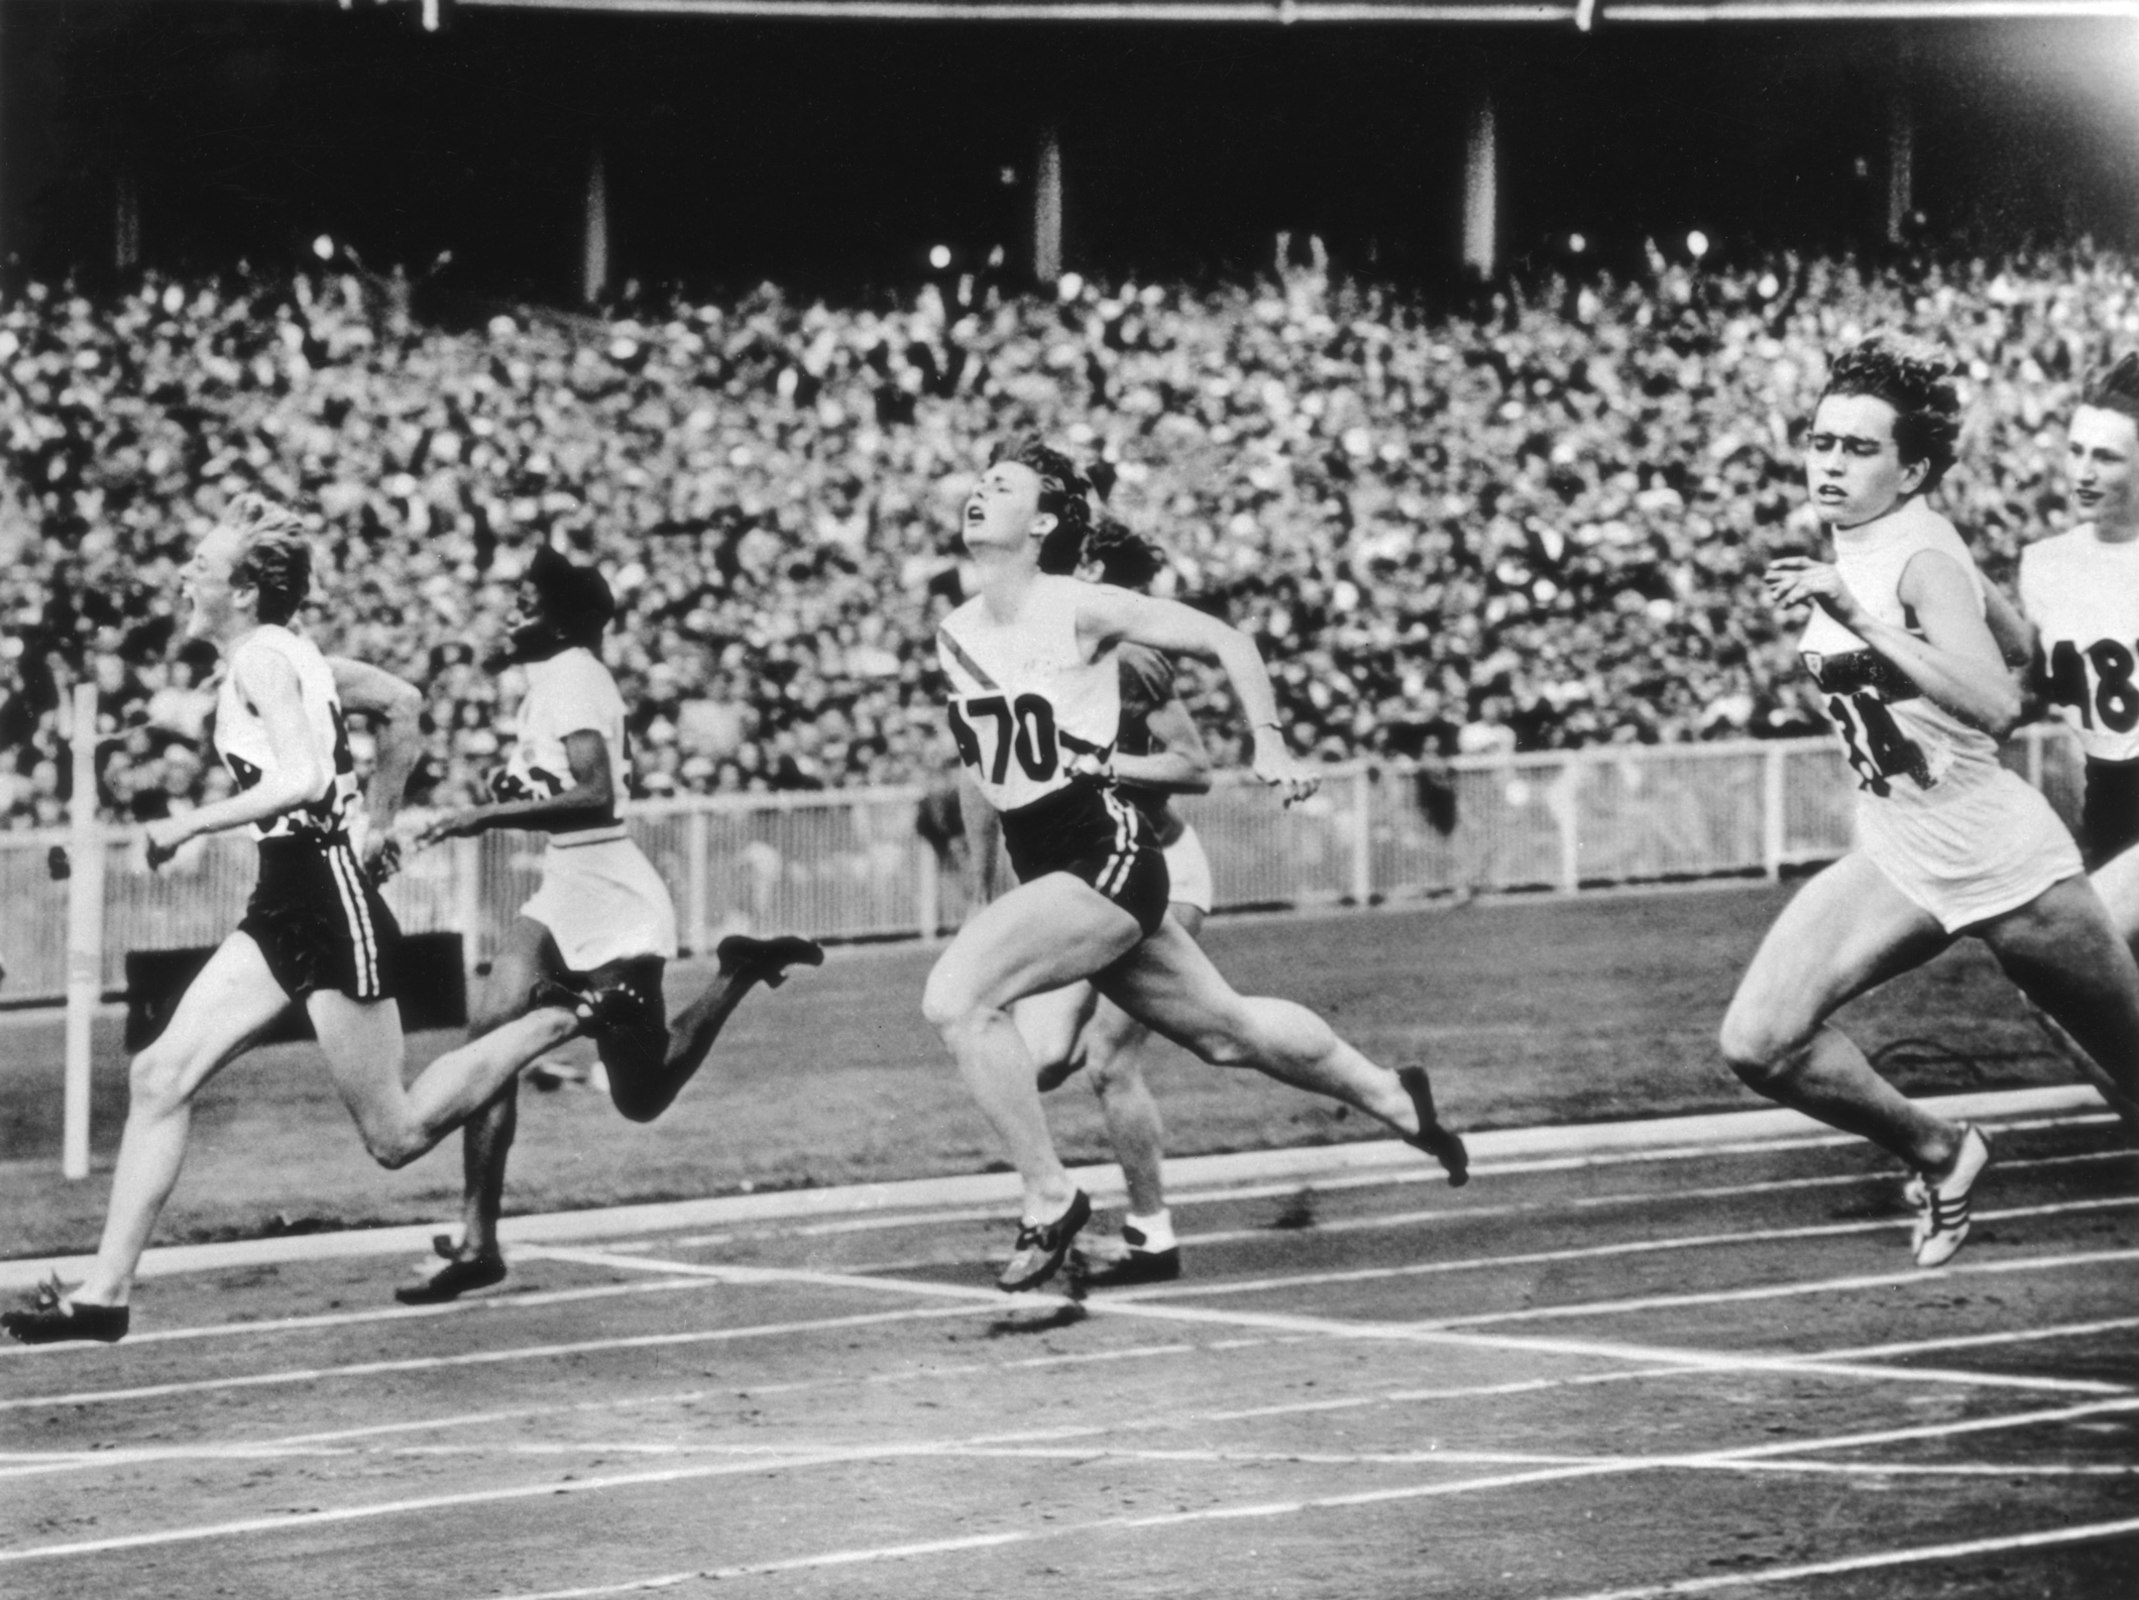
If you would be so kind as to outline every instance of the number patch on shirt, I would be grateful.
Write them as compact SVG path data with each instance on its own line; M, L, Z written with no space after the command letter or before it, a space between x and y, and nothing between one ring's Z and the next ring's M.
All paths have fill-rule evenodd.
M949 723L962 762L989 783L1000 784L1006 781L1013 756L1026 776L1036 782L1052 779L1059 767L1059 746L1051 703L1037 694L1024 693L1011 700L997 693L949 701Z
M2113 639L2100 639L2082 649L2072 640L2059 640L2046 656L2038 649L2035 674L2051 704L2076 710L2082 728L2092 729L2098 725L2114 733L2127 733L2139 724L2139 686L2133 682L2139 659L2132 647Z
M1885 701L1870 693L1829 696L1826 708L1840 731L1847 758L1861 786L1882 799L1890 795L1892 777L1907 775L1923 788L1931 787L1928 764L1920 746L1901 731Z

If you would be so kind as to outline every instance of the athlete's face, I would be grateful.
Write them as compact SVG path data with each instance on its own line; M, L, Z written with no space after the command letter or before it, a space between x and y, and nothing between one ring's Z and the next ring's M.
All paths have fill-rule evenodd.
M235 626L247 617L241 599L253 595L251 588L237 589L231 583L231 572L242 551L242 537L236 531L219 525L202 538L181 574L181 592L190 605L184 631L187 638L217 640L228 637Z
M1004 461L989 467L966 498L961 530L966 549L976 554L986 550L1014 549L1042 536L1054 525L1054 517L1040 513L1039 500L1042 484L1038 474L1021 463Z
M563 639L540 593L532 583L522 582L517 589L515 609L508 620L509 649L507 659L522 661L543 661L563 649Z
M2123 530L2139 524L2139 423L2122 413L2084 405L2077 410L2067 434L2066 470L2074 504L2082 515L2104 527Z
M1895 409L1887 402L1868 395L1830 395L1819 404L1807 444L1805 463L1808 489L1822 519L1833 527L1852 528L1886 515L1923 484L1928 468L1924 462L1903 464L1894 435Z

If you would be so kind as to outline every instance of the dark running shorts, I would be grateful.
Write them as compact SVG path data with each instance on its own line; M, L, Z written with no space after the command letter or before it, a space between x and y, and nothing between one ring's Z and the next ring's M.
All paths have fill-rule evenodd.
M292 998L301 1001L315 991L334 991L363 1002L391 998L397 993L396 972L401 935L394 918L362 872L345 835L322 839L274 838L260 841L258 880L238 930L253 939L277 981Z
M1112 788L1092 783L1075 783L1001 816L1006 850L1021 882L1030 882L1050 872L1069 872L1133 915L1146 938L1156 932L1166 914L1171 888L1164 858L1146 815Z
M2139 762L2086 761L2085 792L2079 835L2084 864L2091 871L2139 842Z

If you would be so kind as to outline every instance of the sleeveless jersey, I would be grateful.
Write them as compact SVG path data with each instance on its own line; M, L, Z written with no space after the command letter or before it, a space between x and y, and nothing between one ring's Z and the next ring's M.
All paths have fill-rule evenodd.
M495 800L552 799L573 786L565 739L574 732L591 731L602 735L606 745L613 794L619 802L627 794L629 769L625 704L609 670L590 650L576 646L545 660L524 665L529 688L518 709L515 744L505 766L493 775L490 787ZM617 829L614 814L599 823L551 836L577 839L594 828Z
M308 738L314 755L332 778L323 797L252 826L255 839L291 837L324 841L345 837L356 806L358 787L342 709L335 690L332 671L317 647L278 624L263 624L242 639L231 653L218 694L214 738L216 749L240 790L249 790L275 768L275 758L262 717L238 686L241 666L261 651L279 655L289 662L297 678Z
M1799 645L1802 659L1819 687L1860 787L1881 800L1926 795L1958 768L1998 769L1997 743L1933 702L1902 672L1817 605ZM1984 608L1983 581L1960 535L1946 519L1914 499L1869 525L1835 533L1837 569L1853 594L1879 620L1922 636L1897 590L1905 567L1919 553L1936 550L1958 563L1970 577L1979 610Z
M2087 758L2123 762L2139 758L2139 686L2134 680L2139 661L2139 540L2111 543L2098 538L2091 524L2025 547L2019 559L2020 607L2040 631L2034 667L2037 685L2077 734Z
M1004 813L1025 807L1070 785L1075 758L1088 754L1104 759L1116 742L1121 716L1120 679L1113 650L1087 660L1076 627L1078 603L1093 587L1071 577L1041 574L1033 579L1018 616L1005 623L991 619L980 596L966 602L941 623L937 637L939 661L950 682L949 723L961 758L991 805Z

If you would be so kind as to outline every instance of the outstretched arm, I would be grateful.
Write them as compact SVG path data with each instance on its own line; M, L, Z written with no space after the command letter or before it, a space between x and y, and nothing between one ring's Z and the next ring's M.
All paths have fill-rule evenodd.
M1217 662L1231 683L1254 733L1253 769L1261 782L1282 788L1287 805L1308 798L1319 787L1319 779L1293 756L1286 744L1269 673L1253 640L1245 633L1182 603L1094 584L1079 601L1079 634L1094 651L1124 640L1140 643L1169 654L1188 655Z
M1116 754L1110 763L1118 780L1136 787L1167 793L1206 793L1211 786L1212 763L1195 719L1178 697L1171 697L1147 716L1146 727L1158 749L1147 755Z
M422 848L448 837L470 835L500 828L556 831L595 826L613 814L616 802L606 738L596 730L584 729L567 734L563 740L572 782L557 795L486 803L452 812L433 820L414 837L413 848Z

